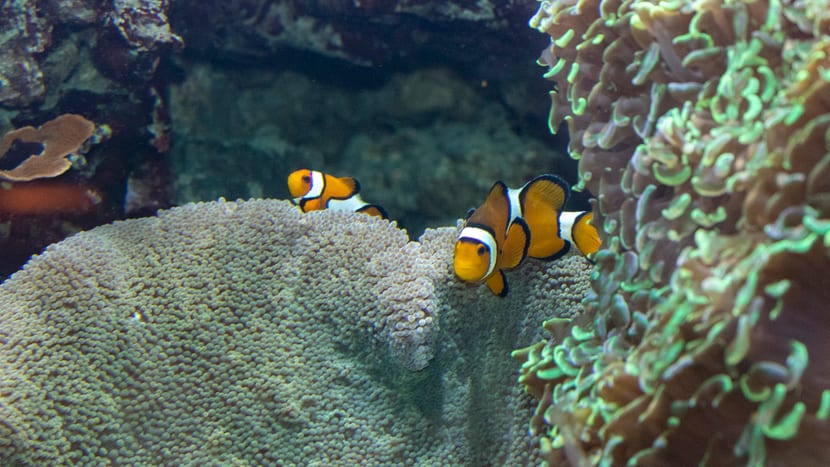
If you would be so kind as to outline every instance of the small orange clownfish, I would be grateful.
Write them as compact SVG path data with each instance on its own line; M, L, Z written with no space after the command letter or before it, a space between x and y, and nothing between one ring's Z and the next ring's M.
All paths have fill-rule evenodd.
M317 171L301 169L290 174L288 178L288 187L292 198L291 202L295 204L304 212L326 209L354 211L376 216L385 219L389 217L381 206L364 202L359 195L360 187L359 183L354 177L337 177Z
M463 281L473 283L484 282L495 295L507 296L508 288L504 272L519 266L526 257L550 260L558 258L568 252L571 243L560 236L559 215L569 195L569 185L557 176L546 174L537 177L517 189L509 189L501 180L495 183L484 203L470 213L456 241L453 262L455 274Z

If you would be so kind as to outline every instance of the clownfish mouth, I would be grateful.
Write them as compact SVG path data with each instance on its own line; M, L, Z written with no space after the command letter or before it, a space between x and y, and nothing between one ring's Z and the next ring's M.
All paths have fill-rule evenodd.
M481 270L481 268L475 267L466 267L463 265L455 265L455 273L459 279L465 282L472 283L477 283L483 280L485 275Z

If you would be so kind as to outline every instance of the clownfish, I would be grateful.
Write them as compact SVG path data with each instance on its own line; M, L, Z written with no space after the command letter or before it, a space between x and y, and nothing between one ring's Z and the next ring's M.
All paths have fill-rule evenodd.
M470 212L455 244L453 264L455 273L462 281L474 283L484 282L495 295L506 296L508 289L504 272L513 269L522 263L526 257L551 260L566 254L571 244L560 236L559 215L569 195L569 186L565 181L553 175L546 174L537 177L517 189L510 189L500 180L494 184L483 204Z
M376 216L386 219L388 217L384 209L380 206L363 201L359 195L360 187L359 183L354 177L337 177L317 171L301 169L291 173L288 178L288 186L292 199L292 203L298 206L304 212L326 209L354 211Z

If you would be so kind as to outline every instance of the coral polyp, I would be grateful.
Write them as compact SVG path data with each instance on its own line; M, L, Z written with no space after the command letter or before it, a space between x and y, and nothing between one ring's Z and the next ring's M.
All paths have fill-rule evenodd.
M830 440L827 409L830 398L830 367L825 359L830 322L824 314L830 270L830 209L827 184L830 81L825 17L811 5L773 2L664 2L622 1L542 2L530 25L552 37L541 61L550 67L546 77L555 81L550 126L553 131L567 121L573 155L578 158L582 185L597 195L595 218L607 249L599 254L583 316L556 325L550 341L513 353L523 364L520 381L541 401L531 427L543 434L542 451L550 465L568 459L573 465L743 465L824 464L830 461L828 450L814 449Z

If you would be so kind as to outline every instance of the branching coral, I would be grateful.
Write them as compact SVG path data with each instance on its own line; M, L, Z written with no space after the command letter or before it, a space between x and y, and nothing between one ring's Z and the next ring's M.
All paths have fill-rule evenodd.
M65 114L43 124L38 128L27 126L16 129L7 133L0 142L0 159L9 157L9 153L25 151L25 159L9 170L0 170L0 179L12 181L29 181L34 179L55 177L67 171L73 165L67 157L80 149L86 141L92 137L95 131L95 124L79 115L73 114Z
M558 89L552 93L551 130L568 120L573 154L579 158L582 184L598 195L595 216L608 249L599 254L585 313L574 320L546 322L553 339L514 353L523 364L521 382L541 400L531 427L549 434L542 447L549 462L649 465L827 464L827 451L803 448L830 442L830 367L824 357L830 324L823 312L830 264L828 151L828 39L820 27L827 19L809 3L702 1L670 2L622 1L543 2L531 25L552 36L551 46L542 56Z

